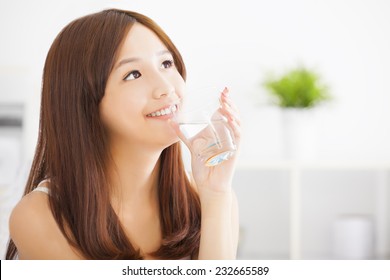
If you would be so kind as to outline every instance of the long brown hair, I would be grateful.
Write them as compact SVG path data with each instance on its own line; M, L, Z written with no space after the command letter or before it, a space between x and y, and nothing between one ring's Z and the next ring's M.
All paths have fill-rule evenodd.
M186 76L185 65L179 52L172 42L159 26L146 16L133 12L114 9L110 9L82 17L72 22L63 29L54 41L49 51L44 67L38 143L24 194L29 194L44 178L50 178L50 194L49 199L51 210L59 227L69 243L73 246L87 259L142 259L140 252L136 250L126 236L125 231L111 205L106 168L109 157L106 136L99 114L99 104L103 97L108 77L112 69L118 49L131 26L137 22L152 30L166 46L172 54L177 68L184 80ZM159 249L153 253L154 257L162 259L176 259L198 254L200 235L200 204L198 196L191 186L185 172L179 142L164 149L160 157L159 186L158 186L161 228L163 240ZM18 250L11 239L7 250L6 259L14 259Z

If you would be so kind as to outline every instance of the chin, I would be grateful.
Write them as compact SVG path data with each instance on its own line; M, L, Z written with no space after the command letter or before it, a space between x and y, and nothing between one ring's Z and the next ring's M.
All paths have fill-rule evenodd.
M158 146L161 147L162 150L174 144L179 142L180 140L178 136L174 134L170 137L166 137L166 134L165 137L161 137ZM166 139L163 139L164 138Z

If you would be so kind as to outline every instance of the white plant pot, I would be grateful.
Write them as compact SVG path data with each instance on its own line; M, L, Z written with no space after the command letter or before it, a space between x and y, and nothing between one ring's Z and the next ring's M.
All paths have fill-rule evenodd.
M283 154L286 159L291 160L311 160L317 157L317 134L318 124L315 116L316 114L314 109L286 108L282 108L282 134Z
M340 217L333 223L333 255L334 259L374 259L374 235L375 237L373 221L372 217L361 215L351 215L349 216Z

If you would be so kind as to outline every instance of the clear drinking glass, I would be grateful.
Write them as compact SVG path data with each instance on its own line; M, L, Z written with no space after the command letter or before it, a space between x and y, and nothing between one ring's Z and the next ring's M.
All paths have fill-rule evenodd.
M196 156L207 166L215 166L228 159L236 152L236 146L233 134L226 119L218 110L220 106L220 96L222 89L214 87L205 87L193 90L188 89L183 99L178 111L174 112L176 121L179 125L181 131L185 136L192 154Z

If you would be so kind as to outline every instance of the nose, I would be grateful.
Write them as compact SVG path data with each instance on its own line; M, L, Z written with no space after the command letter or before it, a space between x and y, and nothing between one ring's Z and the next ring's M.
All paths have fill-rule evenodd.
M175 92L175 88L168 80L163 77L157 77L156 75L155 80L155 85L153 91L153 98L158 99L169 96Z
M161 99L159 98L167 97L173 94L175 91L173 87L162 88L156 89L155 90L153 94L153 97L156 99Z

